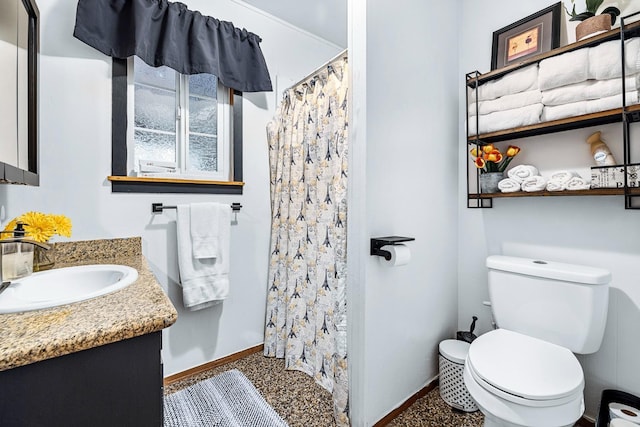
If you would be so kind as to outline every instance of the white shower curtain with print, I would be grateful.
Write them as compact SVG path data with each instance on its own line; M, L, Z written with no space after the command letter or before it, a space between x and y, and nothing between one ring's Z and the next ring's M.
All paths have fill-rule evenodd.
M335 419L339 427L348 425L348 390L346 328L346 212L348 129L347 102L348 71L346 53L324 67L304 82L286 91L275 118L267 125L271 179L272 229L264 351L266 356L284 358L286 368L305 372L333 394Z

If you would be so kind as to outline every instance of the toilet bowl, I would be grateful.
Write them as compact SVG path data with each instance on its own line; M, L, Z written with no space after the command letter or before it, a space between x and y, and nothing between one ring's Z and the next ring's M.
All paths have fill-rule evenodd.
M503 329L498 329L479 336L471 346L465 362L464 381L470 394L485 416L485 427L504 426L551 427L572 426L581 416L584 411L583 395L584 383L583 371L577 359L571 351L561 346L519 333Z

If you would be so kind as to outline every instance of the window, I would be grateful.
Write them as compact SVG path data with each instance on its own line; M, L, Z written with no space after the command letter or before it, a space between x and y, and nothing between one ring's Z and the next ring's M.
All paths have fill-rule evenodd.
M114 59L113 94L113 176L109 178L112 182L113 191L154 192L197 192L238 194L242 192L241 149L241 93L229 89L220 84L215 76L208 74L183 75L165 66L155 68L148 65L136 56L125 60Z

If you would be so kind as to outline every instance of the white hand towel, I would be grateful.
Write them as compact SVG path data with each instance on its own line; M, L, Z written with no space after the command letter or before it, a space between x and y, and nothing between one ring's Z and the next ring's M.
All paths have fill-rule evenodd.
M230 209L222 209L218 216L219 241L218 254L217 258L210 258L198 259L194 258L190 226L190 205L177 205L177 236L178 264L180 275L180 282L183 292L183 305L190 310L199 310L219 303L229 295L229 280L230 228L231 216Z
M584 48L545 59L539 62L539 77L538 81L540 90L546 90L580 82L585 82L588 78L588 72L589 68L588 63L589 58L588 49Z
M550 179L549 177L549 182L558 182L563 185L567 183L571 178L575 177L580 176L576 171L566 170L562 170L551 174Z
M475 102L471 102L468 110L470 115L476 115L476 109L478 109L481 115L489 114L493 112L509 110L535 104L540 103L542 99L542 92L536 89L537 90L532 90L504 96L493 100L479 101L477 107Z
M532 90L538 88L538 64L533 65L513 71L496 80L492 80L478 87L478 99L481 101L495 99L507 95ZM470 101L475 101L476 97L476 90L470 90Z
M565 183L559 180L555 180L551 179L547 182L546 189L546 190L552 192L557 191L561 191L565 190Z
M528 192L532 192L545 190L547 182L545 178L539 175L531 176L523 180L521 187L523 191Z
M619 41L614 41L606 42L588 49L589 53L589 78L599 80L603 80L621 77L622 72L621 61L621 46ZM625 74L630 75L640 72L640 38L636 38L625 40Z
M588 80L584 82L577 83L552 89L541 92L542 103L546 106L562 105L575 102L598 99L622 93L622 80L619 78L604 80ZM629 92L638 90L640 87L639 83L640 77L640 73L625 77L625 89Z
M517 192L521 190L521 186L519 182L513 179L509 178L505 178L498 183L498 187L500 191L506 193Z
M617 108L621 108L622 104L622 95L620 94L598 99L575 102L563 105L549 106L545 106L542 112L541 119L542 122L557 120L569 117L574 117L587 114L604 111ZM633 105L638 103L638 91L626 92L626 105Z
M219 250L219 218L220 212L224 209L228 210L229 206L218 203L194 203L190 205L190 229L194 258L199 259L217 257Z
M498 111L485 115L478 116L479 120L480 134L485 133L514 128L535 124L540 122L540 118L544 107L541 103L531 105L506 111ZM476 116L469 116L469 136L476 135Z
M565 185L566 189L571 190L586 190L590 189L590 183L586 183L588 182L581 177L579 175L578 177L574 177L569 180Z
M539 171L535 166L529 165L519 165L512 168L507 171L507 176L512 179L521 184L522 184L525 179L530 177L539 175Z

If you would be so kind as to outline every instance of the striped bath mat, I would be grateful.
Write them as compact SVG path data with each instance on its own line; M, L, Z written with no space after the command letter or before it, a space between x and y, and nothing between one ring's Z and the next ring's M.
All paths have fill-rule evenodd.
M288 427L286 423L264 399L250 381L239 371L234 369L220 374L164 397L164 427L185 427L208 426L231 427Z

